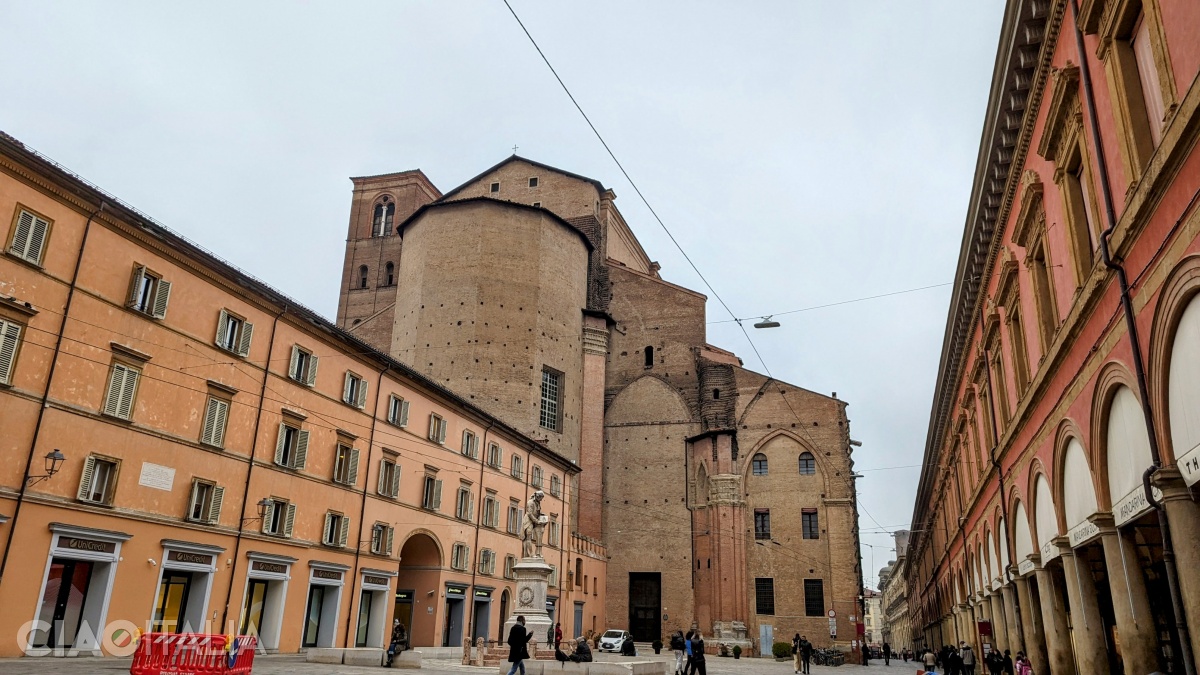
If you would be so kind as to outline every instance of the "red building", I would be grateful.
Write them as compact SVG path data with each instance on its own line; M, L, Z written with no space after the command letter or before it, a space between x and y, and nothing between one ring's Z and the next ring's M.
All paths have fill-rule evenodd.
M1180 672L1200 646L1200 512L1195 485L1200 479L1200 245L1200 157L1197 153L1200 57L1200 5L1184 0L1011 0L1006 8L936 385L906 573L915 646L973 643L978 654L994 648L1029 653L1035 673Z

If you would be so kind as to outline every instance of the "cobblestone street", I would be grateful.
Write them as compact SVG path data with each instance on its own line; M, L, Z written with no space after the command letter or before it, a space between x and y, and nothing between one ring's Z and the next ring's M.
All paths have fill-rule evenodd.
M84 657L75 659L47 658L0 659L0 675L115 675L129 672L130 661L126 659ZM339 666L306 663L299 655L261 657L256 660L254 675L362 675L382 672L382 668ZM767 659L735 659L714 657L707 660L707 672L712 675L737 675L746 674L785 675L791 670L791 664ZM893 661L890 667L877 662L868 667L845 665L838 668L813 666L812 674L840 673L844 674L859 673L881 674L886 673L916 673L915 664ZM427 660L421 670L397 670L393 672L418 674L451 672L494 673L495 669L464 666L450 660ZM637 660L669 661L663 655L658 657L651 655ZM619 661L618 657L602 655L600 661Z

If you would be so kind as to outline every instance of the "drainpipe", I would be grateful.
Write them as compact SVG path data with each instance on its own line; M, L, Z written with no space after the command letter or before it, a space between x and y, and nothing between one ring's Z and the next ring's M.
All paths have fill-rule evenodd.
M265 398L265 394L270 375L270 366L273 353L275 332L278 321L288 310L286 304L274 318L269 338L267 359L264 365L264 371L252 438L251 449L243 492L238 528L236 536L229 581L220 626L227 629L226 625L232 593L232 589L236 580L240 551L246 520L246 509L249 496L249 489L255 461L255 456L258 443L257 441ZM237 630L231 630L232 634Z
M1096 108L1082 32L1079 27L1077 0L1071 0L1072 21L1075 26L1075 40L1080 63L1081 80L1088 108L1087 122L1091 134L1099 169L1098 173L1108 227L1099 237L1103 264L1116 274L1125 323L1131 345L1132 357L1153 464L1143 472L1143 486L1147 500L1156 509L1159 528L1163 542L1163 558L1184 668L1187 675L1196 675L1187 621L1184 611L1167 512L1164 505L1152 495L1151 478L1162 466L1161 453L1154 423L1145 370L1127 276L1123 264L1112 259L1109 249L1109 241L1117 223L1107 171L1104 149L1096 117Z
M359 573L359 565L363 540L362 536L365 523L365 510L368 492L370 468L372 464L373 441L379 412L378 405L383 377L390 369L390 365L385 364L384 368L379 372L373 405L371 425L368 440L368 451L360 511L359 526L358 530L353 569L353 576L350 581L349 607L354 607L354 592L357 587L357 581L361 575ZM349 644L350 629L352 624L352 612L347 611L346 628L343 643L343 648L348 648ZM385 624L385 636L390 640L390 631Z
M67 326L68 319L91 225L98 214L105 210L107 204L102 200L99 207L88 216L85 227L64 308L62 318L50 364L45 388L40 405L33 435L26 461L22 482L12 518L9 523L6 546L0 564L0 580L2 580L12 548L14 534L28 488L32 464L40 433L61 348Z

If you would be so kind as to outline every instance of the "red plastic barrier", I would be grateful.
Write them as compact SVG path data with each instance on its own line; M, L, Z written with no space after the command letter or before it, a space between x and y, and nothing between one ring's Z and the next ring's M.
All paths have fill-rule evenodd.
M173 634L161 633L147 633L140 637L130 670L131 675L248 675L252 672L254 654L257 646L257 638L250 636L237 636L230 645L228 636L190 633Z

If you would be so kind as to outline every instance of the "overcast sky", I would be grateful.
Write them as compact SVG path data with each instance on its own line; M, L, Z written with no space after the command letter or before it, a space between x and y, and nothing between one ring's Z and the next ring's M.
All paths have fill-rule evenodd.
M420 168L445 191L513 152L597 179L616 190L619 206L666 279L708 293L581 120L501 0L356 2L56 2L0 2L0 128L118 197L330 318L335 316L353 176ZM736 314L751 317L953 281L1003 9L1002 0L774 2L512 0L513 6L680 244ZM950 291L942 288L777 317L782 328L750 331L771 372L780 379L848 401L861 491L867 583L894 554L886 530L909 526ZM735 323L711 324L709 342L736 351L750 368L762 369ZM709 293L709 321L730 318Z

